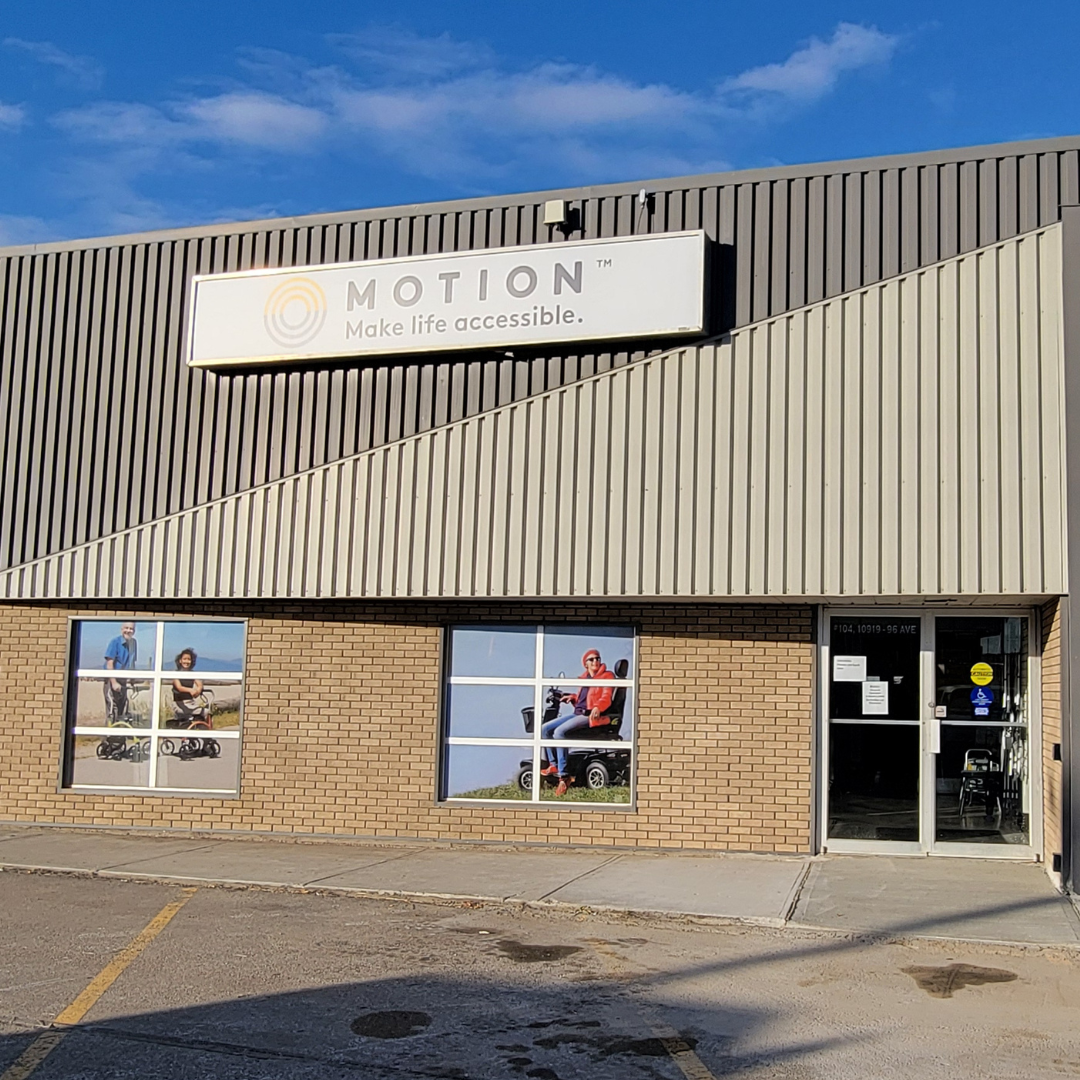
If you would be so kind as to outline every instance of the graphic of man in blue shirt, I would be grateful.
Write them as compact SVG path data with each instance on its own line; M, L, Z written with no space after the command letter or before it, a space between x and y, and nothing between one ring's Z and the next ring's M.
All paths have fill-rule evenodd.
M124 622L121 627L121 634L109 641L105 651L104 665L107 670L127 670L134 669L137 661L137 645L134 622ZM104 690L106 713L109 722L113 722L127 713L129 685L127 680L111 678L105 681Z

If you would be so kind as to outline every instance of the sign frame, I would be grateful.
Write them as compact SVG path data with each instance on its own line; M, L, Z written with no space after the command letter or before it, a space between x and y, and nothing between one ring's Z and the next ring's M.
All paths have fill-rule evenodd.
M486 248L412 256L265 268L193 275L190 280L182 355L187 366L211 371L220 368L259 369L270 366L371 361L397 356L425 356L500 352L511 349L534 349L601 341L629 341L707 336L710 331L709 298L712 290L713 250L715 245L702 229L648 234ZM528 338L510 336L496 343L481 342L467 344L395 345L389 341L375 350L364 349L356 352L298 349L253 356L195 359L194 353L199 287L208 282L269 277L298 277L323 271L360 271L397 266L407 268L438 261L451 263L456 260L486 256L564 252L569 256L582 247L645 243L680 238L696 238L700 260L700 293L696 298L694 326L668 326L646 332L628 331L624 337L610 333L567 332L563 337Z

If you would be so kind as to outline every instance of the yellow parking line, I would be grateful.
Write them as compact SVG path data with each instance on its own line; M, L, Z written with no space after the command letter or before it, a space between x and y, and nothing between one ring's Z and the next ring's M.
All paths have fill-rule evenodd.
M26 1080L61 1042L67 1034L67 1028L78 1023L124 971L160 933L195 893L197 888L185 888L181 899L168 904L102 969L79 995L56 1016L52 1023L52 1028L36 1038L17 1060L0 1076L0 1080Z
M2 1075L1 1080L24 1080L31 1075L63 1039L67 1032L58 1031L48 1031L34 1040L27 1049Z

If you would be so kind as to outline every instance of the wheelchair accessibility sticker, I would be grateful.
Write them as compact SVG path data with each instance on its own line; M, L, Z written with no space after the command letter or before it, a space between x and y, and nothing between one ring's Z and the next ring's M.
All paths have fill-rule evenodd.
M981 686L972 690L970 696L974 709L975 716L989 716L989 707L994 701L994 692Z

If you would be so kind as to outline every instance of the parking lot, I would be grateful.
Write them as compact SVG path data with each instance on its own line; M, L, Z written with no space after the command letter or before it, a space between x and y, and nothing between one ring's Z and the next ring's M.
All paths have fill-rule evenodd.
M0 873L0 1077L23 1078L170 1077L534 1077L548 1080L743 1075L757 1077L992 1077L1080 1075L1080 1043L1076 1021L1080 975L1076 952L938 943L870 945L848 937L741 927L705 927L677 921L450 903L409 903L258 889L195 888L10 871ZM67 1008L68 1021L90 1000L90 1009L59 1040L42 1032Z

